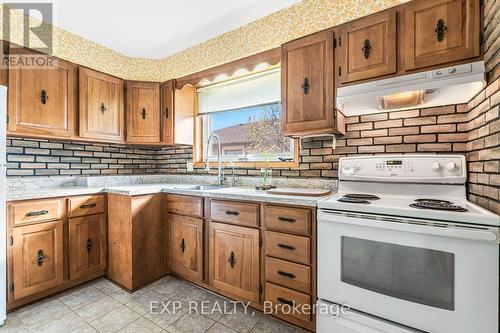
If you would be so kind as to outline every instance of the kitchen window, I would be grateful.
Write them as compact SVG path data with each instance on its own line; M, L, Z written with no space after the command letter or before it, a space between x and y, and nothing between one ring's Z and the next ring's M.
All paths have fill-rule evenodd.
M222 160L230 164L247 166L249 165L278 164L282 166L290 166L296 162L297 148L294 140L284 136L281 127L281 103L280 68L275 68L218 83L198 87L197 92L198 107L197 122L199 129L199 162L205 162L206 142L207 138L214 132L221 140L221 150ZM216 140L211 140L208 152L208 161L217 161L217 145Z

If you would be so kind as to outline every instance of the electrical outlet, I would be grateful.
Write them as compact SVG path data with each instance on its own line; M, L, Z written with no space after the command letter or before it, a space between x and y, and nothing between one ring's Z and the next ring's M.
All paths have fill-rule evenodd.
M187 165L187 170L188 172L192 172L193 170L193 164L192 162L188 162Z

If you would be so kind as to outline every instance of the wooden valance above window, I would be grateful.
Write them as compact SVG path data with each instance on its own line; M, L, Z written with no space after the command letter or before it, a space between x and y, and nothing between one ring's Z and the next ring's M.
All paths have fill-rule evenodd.
M221 75L227 76L229 78L233 77L238 70L246 70L249 72L256 70L258 65L263 64L267 64L270 66L277 65L281 59L281 47L266 51L221 65L199 72L188 75L177 79L176 82L176 88L181 89L188 84L193 86L197 86L203 81L211 82Z

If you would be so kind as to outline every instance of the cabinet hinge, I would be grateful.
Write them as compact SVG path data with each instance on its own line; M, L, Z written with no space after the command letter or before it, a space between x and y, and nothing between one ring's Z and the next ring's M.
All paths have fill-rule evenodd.
M262 238L259 238L259 247L262 247L263 242Z
M341 37L339 37L338 40L338 46L341 47Z
M10 291L13 292L14 290L14 284L12 281L10 284Z
M336 48L337 46L337 40L335 37L333 40L333 48Z
M7 114L6 118L6 122L8 125L9 121L9 117Z
M9 245L12 246L13 244L13 236L10 236L9 239Z
M263 293L263 289L262 284L259 284L259 294L262 294Z
M338 76L341 76L341 68L339 65L338 70Z

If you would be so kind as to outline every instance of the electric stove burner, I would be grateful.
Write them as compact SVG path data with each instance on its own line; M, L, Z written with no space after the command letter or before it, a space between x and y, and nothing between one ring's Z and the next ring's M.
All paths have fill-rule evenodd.
M348 194L344 195L344 198L349 198L367 200L376 200L380 199L379 197L371 194L353 193Z
M469 211L461 206L455 205L449 201L444 200L428 199L417 199L414 203L410 204L410 207L421 209L443 210L444 211L464 212Z
M364 199L354 198L345 196L343 197L338 199L339 202L352 203L366 204L370 204L370 201Z
M451 202L446 200L436 199L427 199L423 198L425 199L416 199L413 201L418 202L422 202L438 204L454 204Z

